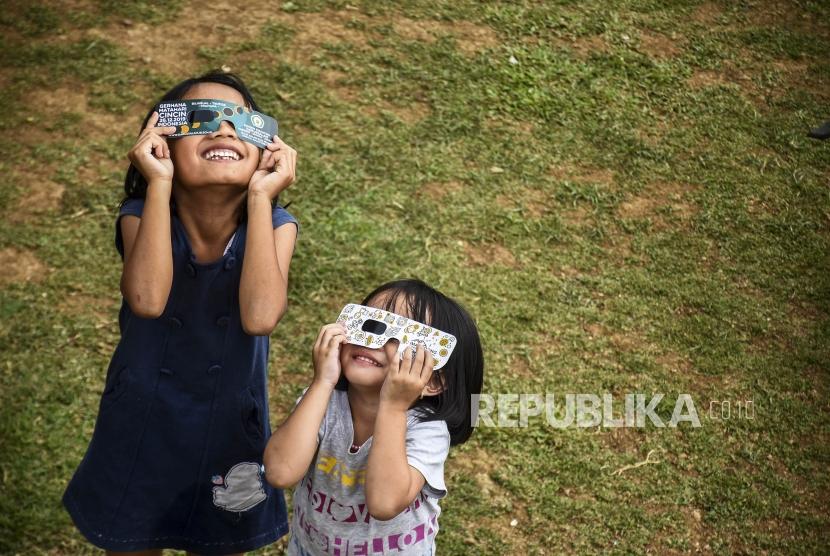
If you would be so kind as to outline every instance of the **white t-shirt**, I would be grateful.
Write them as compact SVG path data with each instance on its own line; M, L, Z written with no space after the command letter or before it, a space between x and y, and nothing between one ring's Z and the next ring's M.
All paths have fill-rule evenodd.
M368 456L373 441L370 437L354 454L349 451L353 441L353 426L347 392L334 390L318 434L318 450L307 473L294 490L291 534L288 555L374 556L387 554L404 555L434 554L434 540L438 531L439 499L446 495L443 466L449 451L450 436L445 421L417 422L413 410L407 413L406 451L408 463L424 476L425 484L410 506L390 521L378 521L370 516L366 507L364 485Z

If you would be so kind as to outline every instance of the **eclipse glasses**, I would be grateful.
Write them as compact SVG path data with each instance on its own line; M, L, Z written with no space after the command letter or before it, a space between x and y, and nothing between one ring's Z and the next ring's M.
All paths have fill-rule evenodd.
M210 134L218 130L223 121L229 122L234 128L239 139L253 144L260 148L265 148L278 133L278 122L273 118L244 106L217 99L193 99L159 103L155 110L159 113L158 127L177 127L176 132L167 136L173 138L194 135Z
M399 343L398 353L402 358L405 348L410 347L414 351L419 343L423 343L426 349L430 351L437 364L432 369L437 370L445 365L457 344L455 336L406 317L380 309L354 304L348 304L342 310L336 322L343 322L347 328L346 341L349 343L374 349L380 348L392 339L397 339Z

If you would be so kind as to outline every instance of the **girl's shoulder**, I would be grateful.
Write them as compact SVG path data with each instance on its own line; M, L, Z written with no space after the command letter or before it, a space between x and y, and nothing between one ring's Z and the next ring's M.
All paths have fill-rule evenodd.
M136 198L127 198L121 203L115 225L115 245L119 254L123 259L124 253L123 237L121 230L121 219L125 216L132 216L141 217L145 203L144 199Z
M141 216L145 202L145 200L140 198L127 198L120 204L118 216L119 218L126 215Z
M285 224L294 224L299 229L299 224L296 218L284 207L278 204L275 204L272 210L272 220L273 228L275 229Z

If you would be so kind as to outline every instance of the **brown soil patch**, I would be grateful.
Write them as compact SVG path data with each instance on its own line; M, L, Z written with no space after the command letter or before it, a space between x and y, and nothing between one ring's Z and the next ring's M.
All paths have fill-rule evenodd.
M28 282L39 282L43 280L47 272L47 268L35 255L28 251L24 251L13 247L0 249L0 288L13 283Z
M529 188L522 188L518 193L511 195L501 194L496 197L496 203L500 206L506 209L513 210L518 209L528 216L537 219L543 217L548 211L551 204L548 202L547 195L541 190Z
M691 16L692 21L699 23L708 24L714 23L723 13L723 11L719 4L712 2L705 2L696 8L693 12Z
M512 268L516 268L518 263L513 254L504 246L496 243L486 243L472 244L461 241L466 257L468 266L504 266Z
M727 84L731 82L728 77L720 72L709 70L698 70L700 71L695 71L693 75L687 79L687 84L693 88L698 89L711 86Z
M33 173L25 183L26 194L19 198L14 209L6 215L10 222L21 223L29 220L33 217L54 211L59 208L65 189L63 185L45 178L39 173Z
M418 21L407 18L400 18L391 23L394 30L395 34L407 40L422 42L432 42L436 39L435 32L438 27L437 25L429 25L433 22Z
M820 72L811 69L811 65L807 60L781 59L773 62L772 67L781 75L778 83L772 87L770 93L773 97L781 98L795 89L802 89L818 99L830 100L830 92L827 87L827 82L821 76ZM763 70L759 68L759 72Z
M645 459L648 450L644 448L649 439L647 435L642 432L642 429L632 427L604 428L600 433L603 443L615 452L629 454L636 456L643 455L639 460ZM625 396L616 396L614 399L613 414L612 418L617 419L624 418L625 404ZM655 456L659 453L655 452L651 459L661 459Z
M99 322L99 326L115 325L117 319L116 300L109 297L99 297L73 291L69 293L63 298L58 307L61 312L72 315L94 315Z
M414 20L406 18L400 18L392 22L393 28L398 35L408 40L427 42L432 42L442 35L448 35L453 37L459 50L466 55L472 55L486 49L495 47L499 45L498 37L491 27L480 25L467 21L446 22L431 20Z
M802 8L795 2L784 0L767 0L748 5L747 17L749 21L749 26L766 27L786 27L798 29L806 34L823 37L830 37L830 30L825 21Z
M288 14L283 12L276 14L270 14L271 18L289 26L295 31L295 35L286 42L285 48L281 53L291 62L306 65L313 65L312 60L324 45L351 44L361 49L366 48L369 40L378 36L373 32L361 28L369 28L370 18L352 10L340 11L329 10L319 13Z
M155 25L140 23L124 24L123 20L114 23L101 30L90 31L89 36L107 39L125 48L133 60L148 64L166 74L178 76L185 70L190 73L204 64L198 53L199 49L221 47L226 41L258 40L260 25L251 23L271 20L290 26L295 33L280 54L289 61L308 64L324 44L348 43L363 48L371 38L382 36L371 28L390 24L395 32L404 38L430 42L442 35L450 35L456 38L459 49L468 54L498 45L497 35L492 28L468 22L449 23L430 20L421 21L391 16L367 16L354 9L324 11L316 13L292 13L276 10L264 4L247 6L241 11L236 3L221 1L212 3L209 10L202 9L201 4L191 1L182 7L181 13L187 14L187 25L183 25L177 20ZM211 33L194 33L192 29L216 29Z
M755 104L760 104L763 98L763 91L752 81L752 77L741 68L736 67L734 63L727 60L719 70L699 70L694 72L686 81L690 88L695 89L700 89L708 87L727 85L733 85L738 86Z
M602 243L602 248L609 254L609 260L605 264L613 266L621 264L627 264L631 262L626 260L636 258L640 261L643 260L642 256L635 255L632 246L631 238L627 235L617 235L608 236L608 239Z
M624 202L618 208L619 217L630 219L653 218L659 226L667 226L662 220L662 215L657 213L668 209L672 215L683 221L687 221L697 213L697 206L685 198L685 193L695 188L687 185L671 182L656 182L649 185L646 190Z
M260 7L252 5L240 10L238 5L230 2L213 2L207 10L199 3L191 1L182 7L181 13L186 14L187 24L182 25L179 19L155 25L140 22L127 25L124 20L114 22L104 28L89 30L86 37L105 39L125 49L132 60L144 63L165 74L179 77L185 74L196 73L205 64L198 54L199 49L220 47L231 37L235 40L256 39L261 25L252 25L251 22L264 22L278 14L280 19L289 18L288 14L282 14L264 5ZM193 29L213 29L211 33L195 33ZM332 29L320 26L320 33L330 33ZM322 26L326 21L315 21ZM302 14L311 17L317 14Z
M559 218L567 225L577 227L583 226L589 223L592 219L593 211L589 208L582 205L576 206L561 210L558 214Z
M571 181L579 183L596 183L609 185L614 183L614 173L612 169L574 167L557 164L550 167L548 173L552 178L562 181Z
M687 375L691 372L693 372L693 365L687 358L675 353L670 352L658 355L655 359L658 365L673 373L682 373L683 375Z
M606 53L610 51L611 47L605 40L602 35L585 36L578 37L570 41L564 41L561 43L574 51L578 58L583 59L589 58L592 54L599 53Z
M505 375L514 378L519 377L527 379L533 378L539 376L533 372L526 358L519 355L516 356L508 356L507 361L506 359Z
M678 40L659 33L643 32L640 36L639 50L651 57L661 59L670 58L678 55L681 50L678 44Z
M799 88L820 99L830 98L826 85L817 71L811 71L811 61L804 59L779 59L770 64L765 61L754 60L751 52L742 53L740 67L731 61L726 61L718 70L697 70L686 81L690 88L697 89L719 86L737 86L749 100L758 106L763 106L769 97L780 98ZM772 68L777 75L776 82L762 85L754 81L752 77L762 75Z
M555 271L555 275L561 278L574 278L581 277L585 274L578 269L570 266L565 265L565 266L560 267Z
M455 36L459 50L467 55L471 55L483 50L496 47L500 44L498 37L493 29L489 27L475 24L467 21L457 21L447 24L444 28L451 34Z
M389 112L395 115L399 119L408 124L413 124L425 118L430 113L430 109L427 104L419 102L411 102L404 106L395 105L386 101L381 101L364 107L363 112L372 117L376 117L382 112Z
M444 182L440 181L430 182L422 186L418 191L418 195L423 195L435 200L441 200L446 196L462 191L464 189L464 185L462 182L453 180Z
M345 83L345 74L338 71L326 70L321 75L322 81L326 84L329 91L339 99L351 105L358 106L361 112L370 117L377 118L383 112L389 112L399 119L408 124L413 124L423 119L430 114L431 110L427 103L415 101L409 101L404 107L384 100L377 101L369 99L364 91L353 85Z
M41 119L48 122L64 114L80 114L82 119L79 125L84 131L84 136L89 139L106 138L135 134L144 112L142 107L135 107L127 115L121 116L91 108L88 103L90 92L85 84L69 83L54 89L32 91L27 96L27 104L34 109L36 107ZM33 124L32 128L26 127L22 136L24 143L34 146L33 140L42 141L43 137L37 130L37 126ZM56 135L50 131L47 140L54 140ZM28 133L34 130L35 134L31 137Z

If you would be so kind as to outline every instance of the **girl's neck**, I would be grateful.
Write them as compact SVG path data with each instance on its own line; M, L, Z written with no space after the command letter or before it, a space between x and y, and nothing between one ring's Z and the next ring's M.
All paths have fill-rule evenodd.
M246 191L227 187L201 187L197 189L191 189L179 186L173 188L173 196L175 201L177 214L185 229L193 254L198 262L209 262L221 258L227 244L237 227L244 201Z
M379 403L379 389L369 389L349 384L347 394L350 407L353 426L354 437L352 442L358 445L362 445L367 439L373 435L375 419L378 411Z

